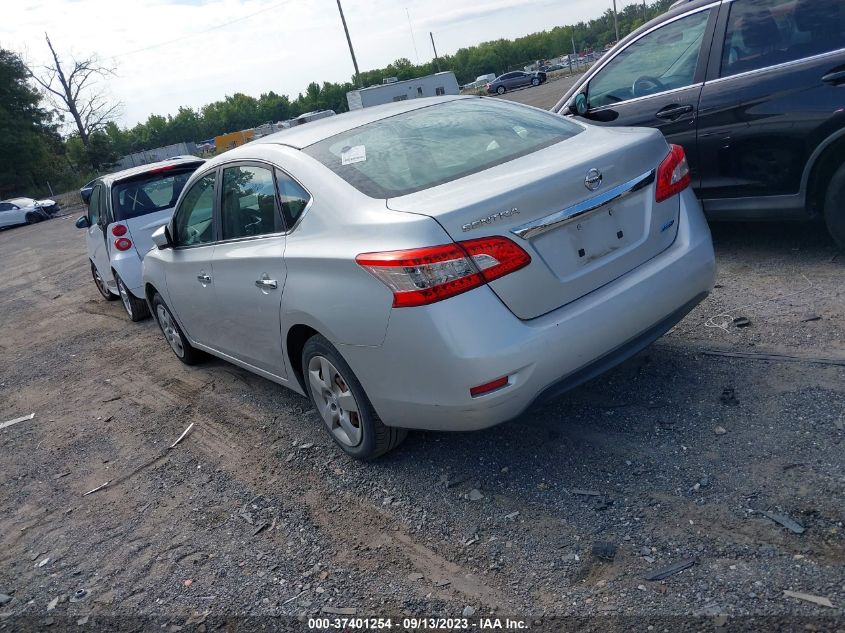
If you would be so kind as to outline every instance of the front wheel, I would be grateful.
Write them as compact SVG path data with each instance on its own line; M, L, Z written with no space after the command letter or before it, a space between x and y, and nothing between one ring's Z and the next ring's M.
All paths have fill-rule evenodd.
M496 91L499 95L503 95L504 94L506 90L504 86L498 86L496 90Z
M39 214L33 213L27 213L25 217L25 221L27 225L35 224L36 223L41 222L43 218Z
M828 186L824 206L824 216L827 229L839 248L845 249L845 163L834 174Z
M535 87L539 85L540 83L540 82L539 78L536 78L536 77L532 79L531 84L531 85Z
M114 277L119 293L121 299L126 312L130 319L134 322L140 321L149 317L150 313L146 301L136 298L128 289L121 278L115 272Z
M91 265L92 276L96 286L101 295L108 301L115 301L118 297L111 293L102 277L99 273L95 265L92 260Z
M182 332L179 326L161 297L157 292L153 297L152 304L156 319L166 339L172 350L181 361L188 365L195 365L201 358L201 353L192 346Z
M380 456L398 446L407 435L407 430L394 427L389 427L382 423L372 406L363 388L349 366L327 339L316 334L306 342L302 355L302 364L307 392L333 440L351 457L362 460L370 460Z

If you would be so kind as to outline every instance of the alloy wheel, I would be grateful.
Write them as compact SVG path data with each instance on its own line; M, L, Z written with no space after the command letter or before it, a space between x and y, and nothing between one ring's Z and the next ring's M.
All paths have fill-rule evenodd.
M156 310L157 318L163 333L170 346L173 351L179 358L183 358L185 354L185 350L181 336L177 330L175 325L168 311L163 305L159 304Z
M354 447L360 444L363 436L359 405L347 382L333 364L325 357L316 354L308 363L308 376L312 397L324 422L335 439L345 446Z
M133 311L130 298L129 293L121 279L118 277L116 277L116 282L121 299L126 310L131 319L133 315Z

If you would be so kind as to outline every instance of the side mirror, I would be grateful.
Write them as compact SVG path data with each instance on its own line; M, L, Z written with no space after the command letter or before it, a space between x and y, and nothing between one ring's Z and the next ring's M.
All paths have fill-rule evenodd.
M587 114L588 109L586 96L582 93L578 93L573 102L570 106L570 110L572 114L583 117Z
M158 249L165 249L172 246L172 241L166 224L156 229L152 234L152 240Z
M80 229L90 228L91 224L87 216L81 216L75 221L75 226Z

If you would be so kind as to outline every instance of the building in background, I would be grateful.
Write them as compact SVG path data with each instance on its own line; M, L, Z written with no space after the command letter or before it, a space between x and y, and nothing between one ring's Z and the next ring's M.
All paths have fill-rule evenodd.
M115 171L127 169L132 167L160 161L178 156L197 154L196 144L192 142L183 142L157 148L133 153L125 156L118 160L112 168Z
M383 84L355 90L347 92L347 99L350 111L382 104L410 99L448 95L458 95L460 91L455 75L450 70L418 78L400 81L392 81L388 80Z

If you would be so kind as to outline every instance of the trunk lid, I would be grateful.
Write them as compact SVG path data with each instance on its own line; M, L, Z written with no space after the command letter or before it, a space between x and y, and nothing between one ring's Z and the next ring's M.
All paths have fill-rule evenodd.
M659 254L673 243L677 231L679 196L656 203L654 174L670 149L659 131L648 129L590 127L587 131L561 143L449 183L385 201L389 208L433 217L455 241L497 235L509 237L527 251L533 260L528 266L491 282L490 287L519 319L532 319L559 308L614 280ZM586 184L594 185L598 171L602 180L593 191Z

